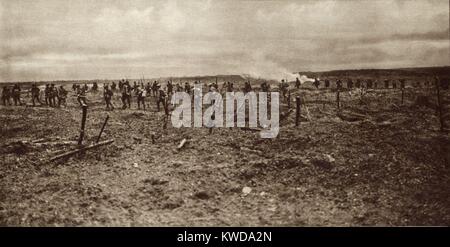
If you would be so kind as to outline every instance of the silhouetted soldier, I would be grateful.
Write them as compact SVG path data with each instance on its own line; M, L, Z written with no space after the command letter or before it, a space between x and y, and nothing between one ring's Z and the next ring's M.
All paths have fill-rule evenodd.
M168 81L167 84L167 93L169 96L173 94L173 85L171 81Z
M347 88L352 89L353 87L353 83L352 79L348 79L347 82Z
M389 88L389 80L385 79L387 80L384 80L384 86L385 88Z
M159 92L157 103L157 109L159 113L160 109L160 104L162 103L164 108L165 107L167 106L165 106L166 100L166 94L163 89L160 89Z
M314 80L314 83L313 83L317 90L318 88L319 90L320 82L316 77Z
M58 106L60 107L62 104L66 107L67 107L67 103L66 100L68 92L64 89L63 85L60 85L60 86L57 91Z
M342 89L342 83L340 79L339 78L336 82L336 85L337 89Z
M106 109L109 110L109 109L113 110L114 108L113 104L111 102L112 98L114 93L113 92L109 87L108 85L105 85L103 95L104 93L104 97L106 104Z
M77 101L79 102L80 106L85 106L87 105L86 100L86 87L79 87L77 90Z
M36 84L33 84L31 89L31 93L32 101L33 106L35 106L35 100L41 105L43 104L40 102L40 98L39 97L40 91L39 86L38 88Z
M400 88L403 89L405 88L405 79L401 79L399 80L400 82Z
M50 85L48 84L46 84L44 91L44 96L45 104L48 105L50 104L49 99L50 89Z
M360 88L361 86L361 79L357 79L355 85L356 88Z
M51 84L49 90L49 96L50 106L55 107L56 107L56 103L57 91L54 84Z
M189 83L187 82L186 81L184 89L186 93L190 94L191 90L191 87Z
M325 88L329 88L330 86L330 81L327 79L325 79L324 84Z
M9 106L10 105L11 105L10 99L11 95L11 93L9 88L6 84L4 87L3 85L2 95L2 99L3 105L7 106L6 105L7 102Z
M137 95L137 99L138 109L140 109L140 105L142 104L144 111L146 108L145 103L146 91L142 88L138 87L137 89L138 91Z
M300 88L301 83L298 77L296 77L295 87L298 89Z
M17 106L17 104L20 105L22 104L21 101L20 97L21 89L19 85L17 84L16 83L13 87L12 92L13 99L14 101L14 105Z
M111 90L114 91L117 89L117 84L113 81L111 85Z

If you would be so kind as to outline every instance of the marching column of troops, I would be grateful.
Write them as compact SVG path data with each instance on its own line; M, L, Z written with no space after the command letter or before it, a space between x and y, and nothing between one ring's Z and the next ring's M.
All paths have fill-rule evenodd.
M62 85L57 87L53 84L47 84L43 92L44 96L44 102L41 101L41 89L34 83L31 88L28 92L31 93L31 102L34 107L38 103L41 105L47 105L51 107L59 107L62 105L66 106L67 92ZM22 102L21 95L22 90L19 84L15 84L11 87L7 85L2 87L2 91L1 98L3 105L12 105L11 98L12 98L15 106L25 104Z

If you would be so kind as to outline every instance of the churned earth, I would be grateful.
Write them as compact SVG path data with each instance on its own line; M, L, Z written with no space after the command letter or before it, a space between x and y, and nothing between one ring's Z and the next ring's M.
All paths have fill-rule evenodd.
M156 112L154 97L147 98L150 107L145 111L138 109L134 100L132 109L105 111L101 93L88 93L89 105L87 117L85 145L94 143L106 116L110 116L101 140L113 139L114 143L100 147L54 162L46 162L53 156L76 148L82 112L71 92L67 108L34 107L26 106L10 107L0 106L0 225L7 226L249 226L289 226L450 225L450 137L448 133L439 131L439 122L436 116L434 91L408 88L402 105L400 90L371 90L366 93L345 91L340 93L341 111L337 111L335 90L313 90L308 88L292 91L291 98L293 111L287 116L287 102L283 100L281 128L278 137L273 139L262 139L257 131L234 128L217 128L210 134L207 128L175 128L165 119L164 112ZM301 123L295 127L295 98L301 96ZM448 105L449 91L443 93L443 101ZM176 148L184 138L188 140L180 150ZM120 106L117 92L114 105Z

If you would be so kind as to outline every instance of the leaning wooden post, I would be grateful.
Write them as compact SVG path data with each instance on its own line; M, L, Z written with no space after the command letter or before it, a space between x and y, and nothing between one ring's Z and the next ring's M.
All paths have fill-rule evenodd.
M301 104L300 100L300 96L296 96L296 126L300 125L299 124L300 118Z
M85 125L87 113L87 105L83 105L82 108L82 118L80 134L78 142L78 145L82 145L83 137L84 139Z
M401 103L403 106L404 100L404 88L402 88L401 91Z
M292 108L291 107L291 93L289 89L288 94L287 101L288 105L288 109Z
M435 82L437 97L437 105L438 109L437 110L440 123L440 130L443 131L444 129L444 120L442 114L442 108L440 94L440 82L438 77L435 78Z
M106 125L108 121L109 117L109 116L108 114L103 124L100 132L96 141L96 143L98 143L100 139Z
M337 108L339 111L340 107L340 90L338 86L336 96Z

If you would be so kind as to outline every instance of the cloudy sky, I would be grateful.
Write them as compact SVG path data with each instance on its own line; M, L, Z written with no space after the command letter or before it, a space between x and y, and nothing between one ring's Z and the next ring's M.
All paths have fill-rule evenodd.
M381 68L449 65L449 0L385 0L299 1L279 0L243 1L231 0L221 1L171 0L165 1L147 0L143 1L87 0L0 0L0 81L125 78L196 75L235 74L250 74L263 77L280 78L284 72L356 68Z

